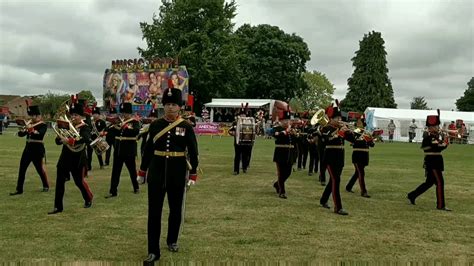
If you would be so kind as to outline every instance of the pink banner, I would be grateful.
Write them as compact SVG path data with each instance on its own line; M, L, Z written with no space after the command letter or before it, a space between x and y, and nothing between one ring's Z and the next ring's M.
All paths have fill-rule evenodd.
M202 122L197 122L194 130L196 134L205 135L217 135L221 134L221 131L218 123Z

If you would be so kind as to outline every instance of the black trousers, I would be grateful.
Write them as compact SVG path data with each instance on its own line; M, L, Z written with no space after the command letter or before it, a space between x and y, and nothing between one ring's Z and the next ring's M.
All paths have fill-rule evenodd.
M240 162L242 162L242 169L246 171L248 167L250 162L252 147L252 145L234 145L234 153L235 151L234 160L234 172L235 172L239 173L240 167Z
M365 165L361 164L354 163L355 171L353 175L349 181L346 186L346 190L349 191L351 191L353 186L358 178L359 181L360 189L361 190L361 194L363 194L367 193L367 190L365 184Z
M322 204L326 204L328 200L330 195L332 194L334 205L334 211L336 212L342 209L342 203L340 195L340 178L342 171L343 167L339 167L339 166L334 167L330 165L327 165L327 169L330 176L330 179L326 186L324 191L320 199L320 203Z
M309 148L309 167L308 172L311 173L318 173L319 155L316 145L311 145L310 143Z
M276 163L278 179L274 184L274 186L277 190L279 194L285 194L286 192L285 187L285 183L287 179L288 179L292 172L292 164L286 163L280 163Z
M88 169L89 170L93 169L92 168L92 160L93 154L96 154L97 158L98 158L99 166L102 167L104 165L102 155L100 155L95 152L92 147L88 146L87 151ZM109 149L110 151L110 148Z
M306 168L306 164L308 156L308 143L299 143L298 148L298 154L297 165L298 169L305 168Z
M19 171L17 184L16 191L19 192L23 192L23 188L27 169L32 161L35 168L41 179L42 184L44 188L49 188L48 178L43 164L43 156L35 154L33 154L30 151L24 150L21 157Z
M434 185L436 185L437 208L440 209L445 207L444 186L444 180L442 171L439 169L426 169L425 173L426 177L425 182L420 185L413 191L407 194L409 198L415 199L426 191Z
M70 170L65 169L61 167L57 167L57 173L55 193L55 200L54 207L59 210L63 210L63 199L65 191L65 183L71 174L74 180L75 184L79 189L85 202L91 202L93 198L93 194L90 190L88 185L84 178L86 172L86 168L81 168Z
M318 151L320 163L319 181L322 182L326 182L326 174L327 166L324 159L325 147L321 148L322 147L318 147Z
M148 200L149 204L148 215L148 252L156 255L160 255L160 247L161 225L162 221L161 220L163 205L165 194L167 194L168 200L169 211L168 223L167 244L177 243L182 219L182 214L183 196L185 192L185 187L176 187L172 188L148 183Z
M136 179L137 177L135 156L121 156L114 154L113 162L113 166L111 179L110 194L117 195L118 191L118 187L120 180L120 176L124 162L129 172L134 191L136 191L140 188Z
M112 151L114 147L114 139L110 140L112 139L106 139L106 141L109 145L109 149L106 151L105 158L105 164L108 165L109 165L110 161L110 156L111 158Z

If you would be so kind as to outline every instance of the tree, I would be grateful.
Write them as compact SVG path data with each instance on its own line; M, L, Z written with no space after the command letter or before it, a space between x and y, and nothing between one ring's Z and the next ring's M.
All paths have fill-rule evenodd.
M428 108L427 104L424 98L425 97L418 96L420 97L414 97L412 102L410 103L411 107L411 109L424 110L430 110L430 108Z
M474 111L474 77L472 77L470 81L467 83L468 87L464 93L464 96L463 96L456 100L456 106L459 111Z
M351 59L355 68L353 74L348 80L348 91L345 98L341 103L341 108L345 111L352 111L363 112L368 107L396 108L397 106L394 99L392 86L389 78L386 57L386 52L384 46L384 40L379 32L372 31L364 36L363 40L359 42L360 47L355 56Z
M44 95L38 96L38 97L34 99L33 104L38 105L45 119L52 119L58 111L63 103L64 105L66 101L70 99L70 95L66 94L55 94L48 91L49 92Z
M296 96L304 94L304 82L301 74L305 71L305 64L310 58L310 52L307 45L302 38L294 34L287 34L276 26L266 25L251 26L245 23L236 31L237 45L240 52L240 64L245 78L244 80L246 84L245 97L254 98L267 98L285 100L287 101Z
M178 58L180 64L186 65L190 78L190 88L194 93L197 107L204 102L210 101L212 97L229 97L238 92L242 92L245 85L242 81L241 71L239 67L238 52L233 44L235 41L232 35L233 25L231 21L236 15L236 1L214 0L201 1L197 0L162 0L159 15L153 17L153 23L149 24L142 22L140 26L148 48L138 48L140 55L147 59L169 57Z
M335 90L334 86L327 78L324 74L317 71L311 72L305 72L302 74L306 87L304 95L296 98L297 106L303 110L316 110L327 107L332 101L332 96Z
M96 102L96 98L95 98L90 90L83 90L78 93L79 97L79 99L86 99L88 104L92 104Z

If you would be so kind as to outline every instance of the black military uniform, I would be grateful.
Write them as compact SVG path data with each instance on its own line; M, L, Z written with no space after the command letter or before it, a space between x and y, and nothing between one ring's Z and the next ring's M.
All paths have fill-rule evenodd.
M253 143L248 141L248 143L239 141L239 144L237 144L237 137L236 133L237 125L237 121L234 121L228 133L234 137L234 166L233 170L234 170L233 174L238 175L240 171L240 162L242 162L242 172L246 173L250 162ZM245 108L241 108L239 112L239 116L245 117L247 112Z
M101 137L105 135L106 123L104 120L97 117L97 119L94 118L92 122L92 128L96 127L95 128L92 132L91 137L92 141L96 140L99 137ZM103 169L104 164L102 154L100 154L100 155L96 153L100 167L100 169ZM96 106L94 106L92 110L93 115L95 114L100 115L100 110L101 109ZM91 166L92 154L91 155L88 159L88 165Z
M302 125L299 128L300 131L298 135L298 141L297 143L298 147L298 151L297 168L298 170L305 169L306 169L306 164L308 156L309 148L309 143L307 138L310 127L307 123L307 121L304 121ZM307 117L303 117L301 118L305 118Z
M142 139L142 141L140 147L140 153L143 158L143 154L146 143L148 139L149 133L148 135L149 126L152 121L157 118L158 112L154 107L153 107L148 116L148 119L142 120L143 124L137 139L138 140Z
M352 193L352 188L358 178L362 197L370 198L367 192L365 184L365 167L369 165L369 147L375 147L374 139L370 136L366 134L361 134L357 136L353 144L352 143L353 148L352 157L352 162L355 168L355 171L352 177L347 184L345 190Z
M318 135L317 142L317 147L319 158L319 181L323 187L324 186L326 185L326 173L327 169L326 160L324 159L326 147L327 143L325 141L322 136L321 131L323 127L321 125L319 129L316 133Z
M83 106L84 117L84 121L90 129L91 131L91 140L93 140L92 137L92 126L93 128L92 122L93 124L92 117L92 110L87 104L87 100L83 99L79 99L79 104ZM92 170L92 166L91 164L92 160L93 148L89 145L86 146L87 156L87 171L91 171ZM87 172L86 177L89 176Z
M115 150L115 136L119 135L120 129L120 125L117 123L112 123L111 121L111 124L107 126L105 130L106 134L106 142L108 143L109 147L110 148L106 151L105 160L105 165L108 166L110 162L110 158L112 153L112 150ZM109 110L109 114L112 115L116 115L117 111L115 107L111 107ZM120 121L117 118L116 121Z
M154 142L154 137L160 132L172 124L175 121L169 121L164 118L161 118L154 121L150 124L149 133L150 137L146 145L140 168L140 172L147 172L148 192L148 200L149 204L148 213L148 250L150 255L147 261L159 260L160 254L161 216L165 194L168 194L169 211L167 240L168 248L172 251L178 251L177 245L179 230L181 224L183 197L185 191L187 167L190 166L189 175L192 180L196 180L196 171L198 164L198 151L196 138L192 127L188 122L184 120L171 129L167 131L158 139ZM178 89L166 89L162 99L163 105L170 103L182 104L181 91ZM189 165L186 160L186 153L190 161Z
M57 164L57 173L55 197L54 210L47 214L55 214L63 211L63 200L65 189L65 183L69 178L70 174L73 177L75 184L80 190L85 203L83 208L88 208L92 206L93 195L89 188L89 187L84 178L87 166L87 159L86 148L90 143L90 134L91 130L87 124L82 122L74 126L80 135L79 139L69 138L67 143L63 143L59 137L56 138L56 145L63 145L63 146L59 160ZM83 107L73 98L68 113L83 116Z
M308 128L307 138L309 154L309 162L308 175L310 176L314 174L312 173L318 173L319 156L318 149L318 142L320 138L319 131L318 126L319 128L319 125L315 125L315 126L309 129Z
M424 164L426 181L419 186L412 192L408 193L407 197L414 206L416 198L422 194L427 190L434 185L436 185L437 209L441 210L450 211L447 207L446 209L444 193L444 177L443 179L444 164L443 157L441 153L443 150L447 148L449 141L447 136L441 137L438 131L440 122L439 115L439 109L438 111L438 115L431 115L427 117L426 124L430 132L423 139L421 147L424 152Z
M136 179L137 175L136 170L136 163L135 159L137 155L137 139L140 129L139 122L133 117L122 122L119 134L115 136L115 140L113 164L109 194L105 198L116 197L119 191L117 191L120 180L121 171L124 163L128 169L133 187L134 193L139 193L139 187ZM131 103L122 103L120 107L120 113L131 114L132 112L132 107Z
M273 136L275 139L275 148L273 157L273 161L276 163L278 179L273 185L280 198L287 199L285 187L285 183L291 174L293 165L296 159L297 155L296 148L295 144L296 132L287 128L280 126L276 126L273 130ZM288 120L291 118L291 114L289 111L285 111L280 119L281 120Z
M322 141L326 144L325 149L324 158L327 169L330 176L330 179L320 199L321 207L330 208L327 202L331 194L333 195L334 207L334 212L341 215L345 215L349 214L342 208L339 185L340 185L340 178L344 165L344 139L354 142L354 136L352 132L348 131L341 131L337 124L337 120L332 120L321 129L322 137ZM338 106L331 106L326 109L326 115L331 119L337 119L337 117L341 117L341 112Z
M23 129L18 132L18 136L22 137L26 136L26 144L22 154L19 170L16 191L9 195L13 195L23 194L23 187L25 179L26 171L30 163L33 162L35 168L41 179L43 187L43 192L47 192L49 189L49 185L47 176L43 162L43 158L45 157L45 150L43 140L45 134L47 130L47 126L42 120L37 122L32 122ZM39 106L27 106L27 112L29 116L40 116Z

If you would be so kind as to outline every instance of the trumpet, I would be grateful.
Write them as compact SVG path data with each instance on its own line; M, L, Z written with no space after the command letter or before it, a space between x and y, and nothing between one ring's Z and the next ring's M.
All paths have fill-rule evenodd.
M19 126L19 130L23 131L24 130L29 129L27 128L31 127L32 120L31 119L27 121L22 119L16 119L15 121L18 126Z

